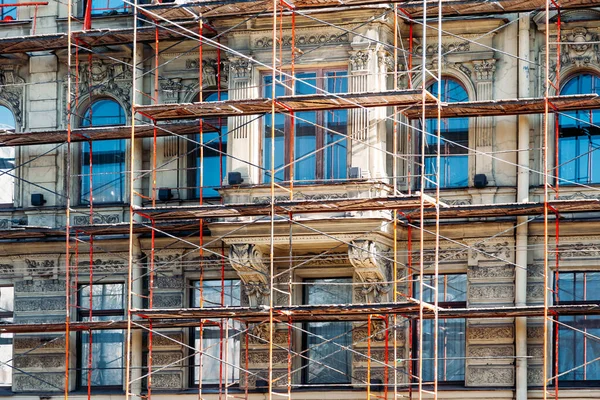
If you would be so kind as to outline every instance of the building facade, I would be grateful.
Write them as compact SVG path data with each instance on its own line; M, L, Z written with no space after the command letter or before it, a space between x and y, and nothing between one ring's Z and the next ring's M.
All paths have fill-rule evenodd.
M241 307L264 310L273 305L365 304L439 302L440 307L470 308L543 306L545 295L552 305L594 305L598 300L600 228L595 212L560 214L560 224L545 228L541 215L465 217L442 220L437 235L433 221L395 220L393 211L381 208L289 214L284 209L277 218L207 214L208 218L179 217L188 227L156 227L137 213L136 222L148 228L131 234L125 229L136 210L145 208L267 204L271 201L330 201L419 195L421 190L433 196L438 185L443 205L492 205L544 201L544 148L556 200L598 200L598 111L579 109L552 115L546 122L541 114L411 120L397 107L358 107L301 111L294 113L212 116L180 133L182 122L158 126L159 138L117 136L118 126L147 126L151 121L136 106L267 99L274 97L425 89L445 103L540 98L550 80L550 96L600 93L600 13L593 8L552 12L548 24L544 11L446 18L440 37L433 21L425 32L417 19L399 15L390 5L351 7L283 15L274 37L272 17L263 14L208 18L198 41L198 23L165 21L150 12L133 18L131 3L117 0L73 2L71 19L67 2L50 0L47 5L3 7L0 40L0 122L6 129L1 149L0 268L0 316L6 324L37 324L38 330L0 333L0 395L35 399L61 396L111 398L151 394L157 398L198 397L199 386L204 398L265 398L271 372L273 389L284 391L290 385L293 399L363 398L366 392L402 397L418 396L419 382L439 381L438 398L511 399L543 398L543 379L557 376L561 397L575 399L600 397L600 329L597 315L561 316L544 331L543 316L445 319L423 321L400 314L369 317L368 321L277 321L271 332L269 323L232 318L198 320L197 325L137 329L83 329L38 328L72 322L126 321L130 309L183 309ZM18 51L19 46L72 31L100 32L92 39L75 35L69 45ZM178 31L164 40L146 36L133 46L133 28L154 29L151 19ZM123 30L123 39L101 44L116 30ZM18 142L15 133L39 139L35 144ZM70 142L50 138L70 131ZM273 54L279 71L273 74ZM94 138L109 127L110 134Z

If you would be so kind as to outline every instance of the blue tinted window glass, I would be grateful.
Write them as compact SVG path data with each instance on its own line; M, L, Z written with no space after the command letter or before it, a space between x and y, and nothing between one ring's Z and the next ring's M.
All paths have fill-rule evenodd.
M441 188L464 187L468 186L468 130L469 122L468 118L445 118L440 121L440 149L439 184ZM436 133L438 128L437 119L428 119L425 124L426 136L426 149L425 172L428 179L426 183L426 188L435 188L437 165L437 140ZM445 77L441 82L440 100L444 102L461 102L468 101L467 91L456 81ZM427 88L434 96L438 95L438 84L434 83Z
M348 110L328 110L323 112L325 113L325 125L327 129L325 133L325 147L323 155L324 161L324 180L332 180L345 179L347 176L347 136ZM347 72L328 72L326 75L327 81L327 91L331 93L347 93L348 87Z
M561 179L561 184L578 183L588 184L600 182L600 173L596 171L600 161L600 152L598 151L600 143L600 130L596 126L600 120L600 110L578 110L561 113L559 117L559 169L558 174ZM594 93L600 94L600 78L590 74L579 74L567 81L561 91L561 95L570 95Z
M15 167L15 151L14 147L3 147L0 147L0 186L2 189L0 192L0 204L13 204L14 190L14 172L13 168ZM5 131L10 131L14 132L16 124L13 113L6 106L0 106L0 130Z
M285 162L285 116L279 114L275 115L274 122L271 114L264 115L263 156L263 182L267 183L271 182L271 158L272 146L275 146L274 151L275 157L274 161L275 175L275 181L280 182L285 180L285 173L282 168ZM265 98L271 98L272 94L272 76L265 76L264 81L264 94ZM284 85L276 84L276 97L282 96L286 93ZM274 143L272 140L272 130L274 124L275 138Z
M81 202L86 203L90 202L90 193L95 203L123 202L126 144L125 140L94 141L90 152L90 144L86 141L82 145L81 161L82 165L81 190ZM94 102L86 111L81 124L84 127L124 125L126 121L124 110L116 101L105 99ZM90 187L90 176L93 176L92 184ZM92 157L90 166L90 154L91 152Z
M299 112L295 114L295 149L294 180L300 183L309 183L315 181L316 177L316 166L317 130L316 126L317 122L317 112ZM295 90L295 95L307 95L316 94L317 77L316 73L298 73Z
M201 163L200 154L198 150L197 167L195 171L196 178L196 184L195 197L199 197L200 186L202 186L202 193L203 197L218 197L220 193L216 190L221 187L226 174L227 152L228 134L227 119L223 118L220 122L216 122L215 125L219 125L221 133L213 132L207 132L203 133L203 141L204 145L203 152L203 161ZM221 92L213 92L204 98L204 102L219 101L223 101L228 99L228 94L225 90ZM199 141L200 137L197 134L194 140ZM202 185L200 185L200 179L202 173Z
M91 15L107 15L119 13L124 13L128 11L128 7L126 3L122 0L92 0L92 8Z

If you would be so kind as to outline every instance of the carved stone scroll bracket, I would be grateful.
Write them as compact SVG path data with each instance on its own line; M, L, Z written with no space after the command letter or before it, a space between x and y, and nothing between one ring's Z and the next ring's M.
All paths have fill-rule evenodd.
M348 250L349 259L354 268L356 275L364 284L359 287L357 294L369 303L387 301L390 290L389 280L391 265L389 248L377 242L366 240L354 240Z
M230 262L244 284L246 293L251 307L257 307L267 303L269 298L268 275L267 268L263 262L263 254L254 244L231 244L229 251Z

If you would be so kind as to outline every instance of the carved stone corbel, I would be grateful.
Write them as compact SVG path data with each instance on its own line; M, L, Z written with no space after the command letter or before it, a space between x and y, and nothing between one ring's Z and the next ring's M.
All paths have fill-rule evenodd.
M388 284L391 264L389 259L390 249L379 243L367 240L354 240L349 247L348 252L350 262L353 266L357 276L364 283L356 292L369 303L387 301L391 286Z
M249 299L250 307L257 307L267 303L269 294L268 279L268 273L267 268L262 260L263 256L262 252L254 244L232 244L229 249L229 256L232 267L236 270L240 278L244 284L246 294Z

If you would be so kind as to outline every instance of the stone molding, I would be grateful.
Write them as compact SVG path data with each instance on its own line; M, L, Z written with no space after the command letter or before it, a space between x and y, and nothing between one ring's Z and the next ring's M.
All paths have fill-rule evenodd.
M230 69L229 75L232 79L243 80L247 80L250 78L251 74L253 68L251 63L248 59L244 58L232 57L229 63L229 71Z
M231 244L229 250L229 254L230 262L244 284L245 291L251 307L257 307L267 303L270 291L268 285L269 281L267 268L263 261L263 255L256 245L252 244Z

